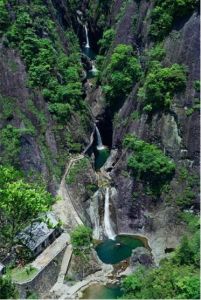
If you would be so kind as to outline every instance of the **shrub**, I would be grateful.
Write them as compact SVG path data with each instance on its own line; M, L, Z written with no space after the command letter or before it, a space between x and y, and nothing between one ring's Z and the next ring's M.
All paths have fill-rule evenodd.
M115 48L111 57L110 62L106 70L106 78L103 83L105 84L103 88L106 95L107 100L109 101L111 105L115 105L118 101L123 99L130 91L135 82L140 79L141 73L141 68L138 59L134 56L132 47L124 44L120 44Z
M23 179L18 178L18 172L14 171L13 173L13 168L7 167L1 167L0 170L1 179L0 182L0 208L2 213L6 219L5 226L2 226L1 230L1 234L9 240L13 239L18 231L28 222L38 215L40 213L48 210L53 201L52 197L44 188L25 183Z
M100 47L100 53L105 53L110 47L113 41L115 34L114 28L113 30L112 28L107 30L103 33L103 35L102 39L100 39L98 43Z
M163 152L154 145L145 142L132 135L128 135L124 140L123 145L129 149L133 151L133 152L128 159L127 166L132 170L133 174L139 179L149 182L152 187L156 192L160 192L162 185L171 180L175 170L175 165L173 161L163 154Z
M134 274L130 275L123 280L122 285L123 290L124 294L123 299L176 299L200 299L200 291L199 287L200 285L199 272L194 269L193 266L179 266L175 264L171 261L165 261L160 267L150 270L146 270L142 268L137 270Z
M0 277L0 298L3 299L8 299L17 298L18 294L17 290L14 284L13 284L9 275L3 275L1 276Z
M155 6L153 10L152 9L151 17L152 21L149 32L152 38L156 40L160 40L164 38L170 31L172 27L173 23L174 20L178 17L186 16L187 15L191 13L195 8L199 6L199 1L197 0L169 0L165 1L161 0L155 0Z
M138 94L142 99L143 101L145 111L154 111L160 109L166 109L170 108L174 94L174 93L183 91L185 87L186 83L186 72L183 66L174 63L171 67L162 67L160 63L155 63L150 70L147 75L143 86L140 90Z
M80 225L73 230L70 235L73 248L75 254L78 255L83 252L89 253L88 252L91 246L92 238L92 229L83 225Z
M81 70L82 70L79 50L77 46L78 42L75 35L71 29L66 33L68 41L68 48L71 53L67 56L64 48L58 36L56 29L56 22L52 22L48 7L41 1L31 1L28 5L16 1L13 4L13 10L15 10L15 17L12 21L9 28L5 32L8 42L11 47L19 49L20 53L26 64L29 76L28 85L33 88L37 87L40 89L46 101L51 102L49 106L50 112L57 117L58 122L63 123L69 121L69 111L76 110L82 100Z

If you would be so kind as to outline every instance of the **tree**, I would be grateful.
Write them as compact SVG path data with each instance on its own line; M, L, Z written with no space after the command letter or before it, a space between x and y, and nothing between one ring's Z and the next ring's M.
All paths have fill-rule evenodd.
M75 254L79 255L82 253L87 253L89 250L91 246L92 238L92 229L83 225L79 225L79 226L75 228L75 229L71 234L71 241L74 251Z
M110 103L112 105L125 98L131 89L134 83L140 78L141 74L141 68L140 64L138 60L134 55L133 48L130 46L122 44L119 44L114 50L112 55L108 66L104 75L103 82L105 84L103 88L107 99Z
M47 211L53 201L52 196L41 187L37 187L33 185L26 183L21 179L14 180L14 178L11 178L10 175L11 170L8 168L0 168L1 174L5 179L5 183L0 186L0 208L3 214L6 219L5 227L2 228L2 232L6 235L8 239L13 240L17 232L26 224L36 217L39 213Z
M145 80L143 88L140 89L139 94L143 101L144 109L148 110L145 108L150 107L149 111L155 111L161 109L169 109L171 105L174 93L183 91L186 85L186 72L184 67L178 64L174 64L170 67L163 68L159 62L154 62L151 69L148 74Z
M6 299L17 298L17 294L18 294L15 286L12 282L10 277L7 275L3 275L1 276L0 277L0 299Z
M144 182L149 182L153 190L160 192L162 185L169 181L172 177L174 173L175 169L175 165L173 161L163 154L163 152L154 145L145 142L132 135L127 135L124 140L123 145L129 149L135 151L129 156L127 164L137 178L146 181Z

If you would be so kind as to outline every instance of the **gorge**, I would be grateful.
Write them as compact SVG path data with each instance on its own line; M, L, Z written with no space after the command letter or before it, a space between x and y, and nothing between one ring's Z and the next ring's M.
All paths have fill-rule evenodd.
M199 299L199 212L199 96L200 92L199 69L199 1L123 0L110 1L78 0L46 0L20 1L2 0L0 4L0 298L105 299L129 298L142 299ZM54 242L51 235L42 240L40 254L36 258L17 237L28 226L35 220L52 228L52 223L43 216L50 210L58 221L59 233ZM39 230L39 240L46 234Z

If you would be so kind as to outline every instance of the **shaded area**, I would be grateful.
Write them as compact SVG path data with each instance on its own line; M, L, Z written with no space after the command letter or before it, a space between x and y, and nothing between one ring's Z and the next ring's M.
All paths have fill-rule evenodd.
M98 170L104 165L110 154L109 149L105 148L106 149L98 150L96 148L95 153L95 170Z

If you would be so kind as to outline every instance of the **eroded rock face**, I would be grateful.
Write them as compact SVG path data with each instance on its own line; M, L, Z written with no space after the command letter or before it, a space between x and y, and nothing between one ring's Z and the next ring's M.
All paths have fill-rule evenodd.
M132 254L130 260L130 268L132 269L133 273L139 266L152 267L154 264L152 256L149 250L143 247L138 247L132 251Z
M174 25L174 29L165 40L165 44L166 55L163 64L167 66L177 63L186 65L188 69L187 83L185 91L174 96L173 103L170 111L165 113L160 112L155 114L150 118L144 114L140 114L135 118L132 117L132 112L139 111L139 104L137 101L138 84L134 86L132 91L119 111L117 117L117 121L114 125L113 132L113 148L118 148L118 158L111 173L114 184L118 192L118 198L115 205L119 233L141 233L147 235L150 239L152 244L151 249L155 248L159 250L154 255L154 259L165 257L165 249L168 244L174 244L174 247L178 244L183 231L182 226L178 225L174 212L174 208L169 204L166 206L163 194L156 204L151 197L145 194L143 184L137 184L135 179L129 173L127 167L127 161L129 154L126 150L122 149L122 141L126 134L133 134L144 140L155 144L174 160L179 167L184 166L192 172L198 171L197 167L199 163L198 155L199 151L199 112L195 110L189 117L186 112L189 107L192 107L198 97L194 87L194 82L199 79L199 64L198 60L199 54L199 15L195 12L192 16ZM150 13L151 6L146 5L142 0L138 9L137 24L137 29L132 41L129 34L129 25L127 28L128 32L123 35L128 37L126 43L134 44L135 40L143 47L149 48L151 45L146 33L149 26L149 20L147 19L140 28L138 25L143 23L144 17ZM178 186L179 182L177 178L178 174L176 172L176 184L171 184L172 191L172 195L177 194ZM116 40L120 35L121 29L118 27ZM161 215L166 219L162 221ZM157 210L162 214L158 214Z
M28 175L35 172L37 174L43 177L45 181L46 181L50 191L54 193L57 187L56 181L53 175L47 165L47 161L39 143L38 138L41 133L41 125L39 121L37 113L39 113L42 109L47 124L47 128L43 128L44 132L43 131L44 146L48 148L49 153L52 158L51 163L53 168L56 163L55 158L57 155L57 147L55 137L53 131L53 124L49 113L47 109L47 106L40 94L36 92L34 93L29 89L27 87L27 76L25 67L21 59L16 51L7 49L1 46L0 51L0 89L1 99L0 103L1 111L4 111L4 107L9 106L12 108L12 116L6 119L6 114L3 115L0 121L0 126L2 127L8 125L8 124L18 128L25 129L34 128L34 133L22 133L20 141L20 147L19 164L23 171Z

